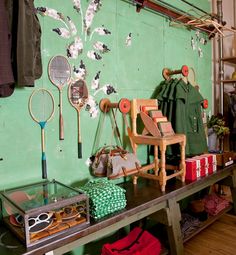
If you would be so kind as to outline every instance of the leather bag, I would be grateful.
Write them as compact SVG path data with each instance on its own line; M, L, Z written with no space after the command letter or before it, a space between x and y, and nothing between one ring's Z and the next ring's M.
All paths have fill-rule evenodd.
M100 149L94 156L91 167L93 172L93 175L100 177L107 177L110 179L118 178L121 177L126 176L137 173L141 165L135 154L129 152L118 146L105 146Z

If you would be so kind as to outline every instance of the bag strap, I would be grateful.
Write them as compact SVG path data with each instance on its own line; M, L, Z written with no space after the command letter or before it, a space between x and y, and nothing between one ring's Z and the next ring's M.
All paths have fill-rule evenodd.
M126 155L127 153L128 152L121 147L117 145L107 145L103 147L98 151L97 150L96 157L98 157L102 154L108 154L112 156L117 155L117 154L122 156L122 155Z
M137 243L139 243L139 240L143 234L145 230L143 229L142 229L134 241L129 245L121 249L117 249L113 248L111 249L114 253L114 251L121 252L126 250L130 250L130 248L131 248Z
M124 123L126 127L130 143L130 144L132 148L132 152L134 153L135 149L134 150L135 146L134 143L132 139L133 139L133 136L131 128L129 125L127 118L125 113L122 114L124 122Z
M121 147L123 147L123 145L121 139L119 128L117 124L116 118L116 114L114 112L113 108L111 109L114 122L114 129L116 130L114 130L116 133ZM117 110L116 108L116 112L117 114Z
M100 116L98 128L96 134L96 138L98 135L98 139L96 139L93 145L92 153L93 155L96 154L96 155L100 152L104 153L103 152L105 151L100 151L104 149L103 148L106 149L110 148L110 151L117 147L122 149L122 143L119 130L116 119L117 108L115 113L112 107L112 110L111 108L112 114L109 116L111 116L112 126L112 130L111 134L110 141L108 141L108 145L102 146L102 148L98 151L97 151L99 147L100 143L101 134L104 129L104 125L107 112L110 112L107 110L108 106L106 104L104 112ZM117 142L115 138L116 144L117 145L113 145L113 139L115 135L116 132L120 144L119 146Z
M112 156L119 155L123 158L125 158L125 156L127 153L127 151L122 148L118 146L117 145L114 149L110 150L109 155Z
M100 114L100 116L97 130L95 135L95 139L93 145L92 151L92 155L94 155L98 153L98 149L100 144L100 140L102 132L104 129L105 117L106 117L105 113L101 113L103 114ZM106 107L105 110L106 112L107 106L104 106Z
M120 134L116 119L116 116L118 109L117 107L115 113L112 107L111 110L111 116L110 114L112 125L112 131L110 139L110 145L114 144L113 143L113 140L115 137L115 133L117 135L119 143L121 144L119 146L117 142L116 139L115 140L117 146L123 147L122 142L120 136Z

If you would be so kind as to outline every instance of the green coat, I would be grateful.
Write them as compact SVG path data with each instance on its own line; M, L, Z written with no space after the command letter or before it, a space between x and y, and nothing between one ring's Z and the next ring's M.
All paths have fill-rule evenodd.
M34 86L35 80L40 78L42 74L41 46L41 26L36 14L34 4L34 0L5 0L5 4L8 15L10 31L11 41L12 45L11 46L12 64L15 81L18 86Z
M207 150L207 145L206 138L203 125L201 113L201 104L204 99L201 95L191 84L187 84L181 80L176 79L172 79L169 81L162 82L159 86L161 87L157 90L157 95L156 97L158 100L160 108L165 116L167 116L168 120L171 121L173 129L177 133L181 133L186 135L186 155L196 155L201 154ZM172 147L171 154L177 153Z

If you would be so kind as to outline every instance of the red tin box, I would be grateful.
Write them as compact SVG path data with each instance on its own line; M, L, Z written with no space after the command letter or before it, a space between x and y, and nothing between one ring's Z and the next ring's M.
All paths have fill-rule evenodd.
M211 174L217 170L216 154L203 154L202 157L206 157L207 158L207 162L208 174Z
M208 166L207 158L202 156L203 155L194 157L192 158L198 161L199 161L200 167L200 175L201 177L206 176L207 173L208 175L208 170L207 166Z
M186 180L191 180L191 181L195 180L199 177L201 176L202 177L208 174L211 174L217 170L216 154L203 154L203 155L192 157L194 158L189 158L185 160L186 166Z
M197 179L199 176L200 178L200 166L198 161L193 159L187 159L185 160L186 166L186 174L185 179L188 180L193 181Z

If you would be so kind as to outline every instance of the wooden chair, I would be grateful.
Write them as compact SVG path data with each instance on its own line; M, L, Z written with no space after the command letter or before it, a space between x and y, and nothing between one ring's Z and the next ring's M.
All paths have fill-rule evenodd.
M131 102L131 116L132 126L131 131L129 134L134 152L136 153L138 145L142 144L154 146L154 161L150 164L143 166L139 169L138 174L134 175L133 179L133 183L136 184L138 176L159 181L161 189L164 193L167 180L179 176L184 183L185 179L185 154L186 136L183 134L175 134L167 137L163 137L156 132L156 136L155 134L155 130L152 129L152 133L154 133L154 135L145 135L137 133L137 118L144 106L152 107L158 109L157 100L155 99L133 99ZM181 159L179 165L175 166L166 165L166 151L167 145L171 145L174 144L180 144L180 155ZM173 174L167 175L166 171L169 169L175 170ZM147 172L152 169L154 170L154 175ZM159 161L158 154L158 148L160 152L160 159ZM153 122L157 130L158 128L155 122ZM150 129L145 124L144 122L145 128Z

